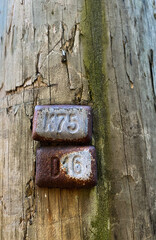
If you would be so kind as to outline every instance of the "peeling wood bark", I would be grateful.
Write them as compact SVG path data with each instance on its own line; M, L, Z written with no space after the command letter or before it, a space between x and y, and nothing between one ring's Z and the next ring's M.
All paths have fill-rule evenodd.
M156 82L156 47L155 34L156 30L155 17L156 5L155 1L113 0L108 1L96 0L65 1L57 0L48 1L36 0L32 1L24 0L14 0L10 1L0 0L0 7L0 138L0 240L30 239L34 240L61 239L65 240L94 239L135 240L156 239L155 225L156 221L156 209L155 205L156 191L155 175L156 169L155 159L156 153L156 120L155 102ZM36 149L40 144L32 141L31 132L34 107L38 104L88 104L93 106L94 118L93 142L97 148L99 175L99 183L97 187L90 190L75 190L39 188L35 185L35 161ZM62 50L66 51L67 62L62 63ZM104 210L103 206L110 208Z

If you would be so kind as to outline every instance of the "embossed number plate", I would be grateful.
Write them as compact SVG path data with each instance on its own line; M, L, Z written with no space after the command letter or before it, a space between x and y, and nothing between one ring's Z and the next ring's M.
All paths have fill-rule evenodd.
M34 140L41 141L54 141L58 142L69 141L88 143L91 139L92 131L92 123L91 108L88 106L61 105L47 105L45 106L36 106L35 109L34 117L33 122L33 133L32 135Z
M40 187L48 187L69 188L77 188L92 187L96 185L97 181L96 161L96 157L95 148L92 146L86 147L62 147L42 147L37 150L36 167L36 184Z

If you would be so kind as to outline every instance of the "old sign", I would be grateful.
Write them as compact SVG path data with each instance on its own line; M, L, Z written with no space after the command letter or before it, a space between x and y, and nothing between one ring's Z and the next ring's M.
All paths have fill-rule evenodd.
M34 140L41 141L48 141L65 142L63 141L72 142L80 142L85 143L90 142L92 133L92 124L91 107L87 106L62 105L47 105L43 106L36 106L35 109L33 123L33 133L32 135Z
M77 187L81 188L88 187L92 187L96 185L97 181L96 158L96 154L94 146L76 147L54 147L48 146L50 147L42 147L37 149L36 164L36 184L40 187L49 187L70 188Z

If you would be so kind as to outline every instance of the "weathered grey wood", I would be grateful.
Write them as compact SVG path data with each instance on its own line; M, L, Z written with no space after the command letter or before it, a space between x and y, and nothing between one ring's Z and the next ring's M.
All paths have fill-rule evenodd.
M0 240L28 239L33 240L61 239L65 240L94 239L135 240L156 239L155 227L156 217L156 183L155 179L156 165L156 105L155 101L156 83L155 51L156 47L156 5L155 1L113 0L106 1L96 0L77 1L71 0L62 1L58 0L16 0L12 1L0 0L0 145ZM31 135L31 127L34 108L38 104L87 104L93 106L94 120L93 143L97 149L99 179L97 187L90 190L75 190L39 188L35 185L35 161L36 149L40 144L33 141ZM67 50L67 64L61 62L61 49Z
M156 152L155 144L156 138L156 128L155 119L156 115L155 108L155 85L156 81L155 74L155 50L156 46L155 37L156 28L155 23L155 1L109 1L106 9L108 21L110 45L109 54L110 58L109 65L108 77L113 90L108 94L111 102L113 100L113 108L111 108L111 115L112 141L114 146L117 146L113 150L116 156L112 157L112 173L114 186L112 206L113 232L114 232L113 239L156 239L155 230L155 196L156 192L155 177L155 172L156 164L155 160ZM153 55L153 59L151 61L151 51ZM115 98L111 96L115 94Z
M35 104L45 104L82 103L88 100L88 96L86 79L82 76L79 41L79 32L78 25L80 21L82 2L78 3L70 1L63 2L57 1L49 2L51 1L1 1L1 8L2 13L1 30L1 74L0 78L1 88L1 168L1 192L0 196L1 204L1 239L82 239L84 235L88 233L92 215L96 212L90 213L93 206L96 190L78 190L40 189L35 186L35 164L36 144L31 137L31 122ZM61 50L68 40L71 54L68 66L61 63Z

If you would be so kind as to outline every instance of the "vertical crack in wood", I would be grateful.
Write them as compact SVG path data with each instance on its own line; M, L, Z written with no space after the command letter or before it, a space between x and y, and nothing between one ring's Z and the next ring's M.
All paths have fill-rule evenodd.
M80 229L80 233L81 239L83 239L82 232L82 225L81 221L80 208L79 199L79 195L78 197L78 216Z
M126 142L125 144L124 128L122 116L121 111L120 99L119 92L118 80L117 78L116 71L113 60L113 39L111 35L111 31L110 33L111 45L110 44L111 50L111 54L112 58L111 56L112 65L114 70L114 74L116 82L117 92L118 101L120 117L122 130L123 145L124 151L125 164L126 164L127 179L129 192L130 202L132 211L133 227L132 233L133 237L133 240L135 240L134 235L134 229L135 225L134 218L134 211L133 207L132 196L131 191L129 178L128 175L129 177L128 164L126 154L125 146ZM120 16L121 18L121 15Z
M9 35L11 31L13 19L13 15L14 11L15 1L12 6L11 17L10 23L7 33Z
M47 68L48 74L48 85L50 86L49 89L50 105L51 103L51 88L50 83L51 85L50 76L49 61L49 53L50 39L50 26L48 23L47 31L48 43L47 41L48 47L48 64ZM47 16L46 17L47 19Z
M129 74L128 73L127 66L127 62L126 49L126 45L128 41L127 38L127 36L124 36L124 34L123 27L122 27L121 32L122 30L122 40L123 44L124 56L124 63L126 74L127 77L131 85L132 90L134 87L134 83ZM121 10L119 10L119 13L121 22L121 26L124 26L123 25L122 16L121 14ZM130 56L130 65L132 65L131 53ZM124 37L125 37L126 40L124 40Z
M28 206L25 211L24 220L23 220L25 224L23 240L26 240L27 238L28 228L28 224L31 225L33 224L33 220L35 216L36 210L36 190L35 181L36 169L36 165L34 162L34 168L33 175L28 181L26 184L25 191L25 202L27 199ZM32 205L31 203L32 200Z
M59 199L59 215L61 227L61 239L59 240L63 240L63 227L62 224L63 226L62 221L61 211L60 211L62 203L61 198L61 191L63 190L59 189L59 194L60 192Z
M71 37L69 39L65 39L64 35L65 33L65 29L63 19L62 20L61 24L62 28L61 42L61 46L60 50L64 50L66 54L66 58L67 58L65 62L64 63L66 67L68 82L68 84L71 91L71 82L69 70L68 63L68 57L67 53L70 54L72 54L72 51L74 46L76 34L78 27L79 23L74 23L76 24L72 27L71 32Z
M68 64L68 59L65 64L66 66L67 73L68 81L69 89L71 85L70 82L70 78Z
M39 62L40 56L40 52L37 53L36 67L36 74L37 76L40 72L39 71Z
M156 96L154 84L153 68L154 67L153 56L153 49L150 49L150 52L148 56L149 66L150 71L151 83L153 96L154 102L154 106L156 112Z
M2 82L0 88L0 92L2 90L4 86L4 82Z

